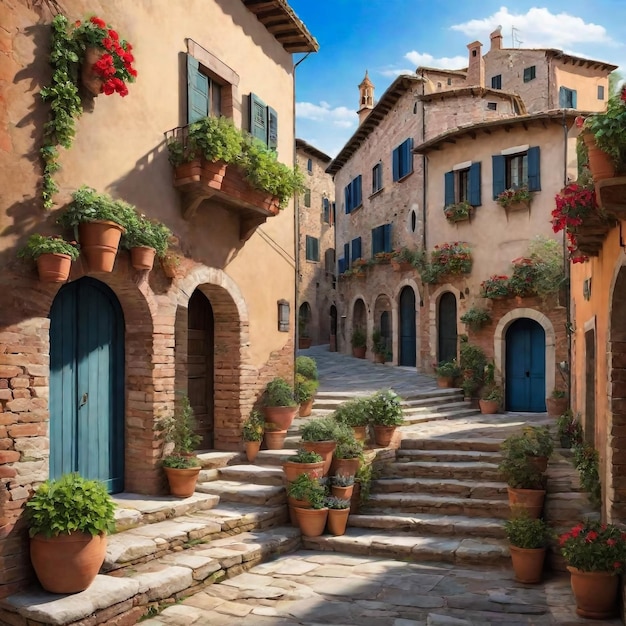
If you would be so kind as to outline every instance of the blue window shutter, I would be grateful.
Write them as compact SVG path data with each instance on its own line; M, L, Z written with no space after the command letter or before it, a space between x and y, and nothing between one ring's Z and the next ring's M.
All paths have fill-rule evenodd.
M362 255L361 252L361 238L359 237L352 240L351 261L355 261L356 259L360 259Z
M411 173L413 170L413 160L412 156L413 144L413 138L408 138L404 144L405 156L405 175Z
M455 175L454 171L449 171L444 174L444 205L447 206L455 203Z
M537 191L541 190L540 173L540 150L539 146L529 148L528 153L528 185L529 191Z
M350 264L349 260L350 258L350 244L345 242L344 247L344 252L345 268L349 270Z
M267 144L268 138L267 107L263 101L254 94L250 93L249 111L250 115L249 124L250 132L252 136Z
M322 203L323 201L323 222L326 223L330 223L330 202L328 198L323 198Z
M362 203L362 176L360 175L353 180L354 189L353 187L353 199L354 207L359 207Z
M351 205L351 183L344 188L344 197L345 209L345 213L348 214L350 213L352 208Z
M399 159L399 150L397 147L392 154L392 162L393 180L396 181L400 178L400 172L399 168L400 164Z
M469 202L473 207L481 205L481 162L476 162L471 165L469 169Z
M566 88L561 86L559 89L559 107L562 108L567 108L567 99Z
M373 256L378 252L376 238L377 232L377 228L373 228L371 231L371 244L372 256Z
M319 239L317 238L312 238L312 256L314 261L319 262Z
M345 272L345 260L344 258L340 258L338 261L338 273L341 274Z
M190 124L208 116L209 112L209 84L208 77L199 72L199 62L191 56L187 54L187 81L188 91L187 95L188 107L188 123Z
M505 157L502 155L492 155L493 197L494 201L498 195L504 191L506 187L506 178Z
M384 251L384 226L380 226L372 229L372 256L379 252Z
M383 252L392 252L392 223L384 224L382 228L383 248Z
M274 109L268 106L267 111L268 129L267 142L268 148L275 151L277 150L278 126L278 122L277 113Z
M571 108L577 109L577 92L576 90L572 90L571 95Z

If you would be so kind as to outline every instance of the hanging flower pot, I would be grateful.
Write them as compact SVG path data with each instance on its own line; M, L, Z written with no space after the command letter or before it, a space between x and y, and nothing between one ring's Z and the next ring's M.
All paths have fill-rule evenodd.
M43 254L36 259L39 277L42 282L54 282L52 283L64 282L68 279L71 268L71 257L65 254L50 253Z
M71 262L79 257L79 252L73 243L68 242L57 236L43 236L39 234L34 234L29 237L27 244L18 253L18 257L23 258L30 257L36 261L39 277L42 282L64 282L68 279L71 268Z
M134 269L141 270L151 270L153 267L156 250L153 248L145 246L132 247L130 251L131 259L131 264Z
M81 249L85 257L90 271L112 272L122 233L124 232L124 228L118 224L114 222L106 220L97 220L92 222L85 222L80 224L78 228Z

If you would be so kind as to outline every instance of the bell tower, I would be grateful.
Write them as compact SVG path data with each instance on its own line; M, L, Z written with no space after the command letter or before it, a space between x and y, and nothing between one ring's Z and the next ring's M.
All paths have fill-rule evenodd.
M359 85L359 108L358 110L359 120L360 125L366 118L374 107L374 86L369 78L367 69L364 78Z

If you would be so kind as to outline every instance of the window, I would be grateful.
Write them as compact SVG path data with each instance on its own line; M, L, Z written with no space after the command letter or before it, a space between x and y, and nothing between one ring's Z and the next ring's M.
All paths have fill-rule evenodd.
M492 155L493 179L493 199L495 200L500 193L506 189L518 187L524 185L528 186L529 191L537 191L541 190L540 178L540 148L538 147L531 147L526 151L510 155Z
M597 99L600 100L604 100L605 98L605 89L603 85L599 85L597 89Z
M447 172L444 176L444 190L445 194L444 207L453 204L464 201L474 206L481 206L481 162L472 163L469 167L468 167Z
M500 73L499 75L493 76L491 79L491 88L494 89L498 89L498 90L502 89L502 76Z
M351 263L358 259L362 258L361 237L356 237L358 238L353 239L351 243L351 253L350 255Z
M346 270L350 268L350 244L345 242L344 247L344 258L345 268Z
M304 192L304 203L305 207L310 208L311 206L311 190L310 188L306 188Z
M331 204L328 198L323 197L322 200L322 208L323 222L326 223L331 224L332 215L331 212Z
M222 94L222 86L217 82L201 71L199 61L190 55L187 55L188 112L188 123L192 123L210 115L218 117L222 114L221 100Z
M330 248L325 251L324 260L325 271L328 273L334 274L335 266L335 252L333 248Z
M560 87L559 92L559 108L576 108L577 102L577 91L564 87Z
M497 103L495 102L488 102L487 105L487 109L489 110L493 110L493 111L497 110Z
M447 80L447 85L450 86L452 85L452 80L453 79L449 78Z
M406 140L396 148L394 150L392 154L393 176L393 180L397 181L410 174L413 170L413 160L412 156L413 143L413 139L410 138Z
M372 172L372 194L373 194L381 190L383 186L382 183L382 163L379 162L373 167Z
M309 158L307 161L307 171L311 176L313 172L313 164L312 159Z
M268 106L255 94L251 93L249 100L249 130L252 135L264 143L272 150L277 150L277 127L278 123L276 110Z
M385 224L372 229L372 257L379 252L392 252L392 247L391 232L392 224Z
M536 66L529 66L531 67L524 68L523 75L523 81L525 82L529 82L534 79L536 78Z
M338 258L338 274L342 274L346 271L346 267L345 260L344 258L340 258L339 260Z
M334 202L332 202L331 213L331 224L335 224L336 222L336 203Z
M306 260L308 261L319 262L319 242L318 238L312 237L308 235L306 237Z
M352 180L344 189L345 213L348 214L362 205L362 178L360 174Z

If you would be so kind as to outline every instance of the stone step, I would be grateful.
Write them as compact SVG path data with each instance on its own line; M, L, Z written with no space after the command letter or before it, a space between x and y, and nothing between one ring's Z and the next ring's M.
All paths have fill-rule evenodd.
M452 462L486 462L498 465L502 459L501 452L466 450L432 449L428 450L414 449L400 449L397 454L397 462L435 462L439 463Z
M464 396L462 392L457 393L459 394L450 394L423 398L421 397L414 399L403 400L402 405L404 409L415 409L425 407L436 406L460 402L464 402Z
M506 519L510 516L510 510L508 499L488 499L442 496L436 496L428 494L386 493L382 494L371 494L363 508L363 512L390 513L438 513L442 515L460 515L472 517L494 517Z
M410 406L415 402L417 406L421 403L426 404L430 403L435 404L463 400L464 396L461 389L436 389L429 391L417 392L401 395L403 406ZM361 392L347 392L343 393L333 392L318 392L315 397L313 409L321 409L334 410L341 404L355 398L367 397L372 394Z
M403 440L399 454L404 450L465 450L499 452L503 439L485 438L471 438L467 439L447 438L428 438L412 437Z
M245 452L231 452L209 451L198 451L195 453L203 469L208 470L224 467L234 462L242 462L245 458Z
M261 506L274 506L286 503L286 494L284 486L271 484L248 484L239 482L235 480L215 480L196 484L196 492L217 495L222 503L236 503L249 504Z
M463 461L442 463L430 462L404 461L406 462L395 462L387 464L384 469L385 477L392 478L411 477L415 478L422 477L444 479L470 479L478 481L500 481L501 477L496 464L484 462L467 462Z
M281 466L277 466L254 464L243 464L239 465L233 465L219 469L219 477L224 480L248 483L255 485L273 485L282 486L284 483L284 473Z
M507 541L503 539L448 538L439 536L415 536L404 533L380 533L369 529L348 527L345 535L336 537L325 535L313 538L303 536L302 540L304 549L330 551L353 554L383 557L405 561L421 562L425 561L487 565L511 565Z
M506 537L502 519L459 516L454 515L446 516L438 514L422 513L409 515L395 514L361 514L349 515L349 527L376 529L397 533L401 532L410 532L414 535L451 535L457 537L474 537L481 538L485 537L501 539Z
M103 624L128 625L138 623L148 612L150 607L162 603L171 604L198 591L207 585L241 574L256 565L279 555L296 550L300 545L300 530L290 527L280 527L261 532L245 533L216 540L209 545L201 545L166 555L124 572L124 576L99 574L88 589L77 594L65 595L50 594L43 591L33 591L16 594L6 598L0 611L0 623L21 626L73 624L77 626Z
M479 412L464 402L462 407L447 409L442 404L442 407L433 407L432 409L417 412L403 411L404 419L410 423L417 423L422 421L446 420L467 418L475 415Z
M457 497L484 499L508 499L506 483L501 482L478 482L471 480L459 480L453 479L445 480L426 478L384 478L371 481L371 493L430 493L451 495Z

